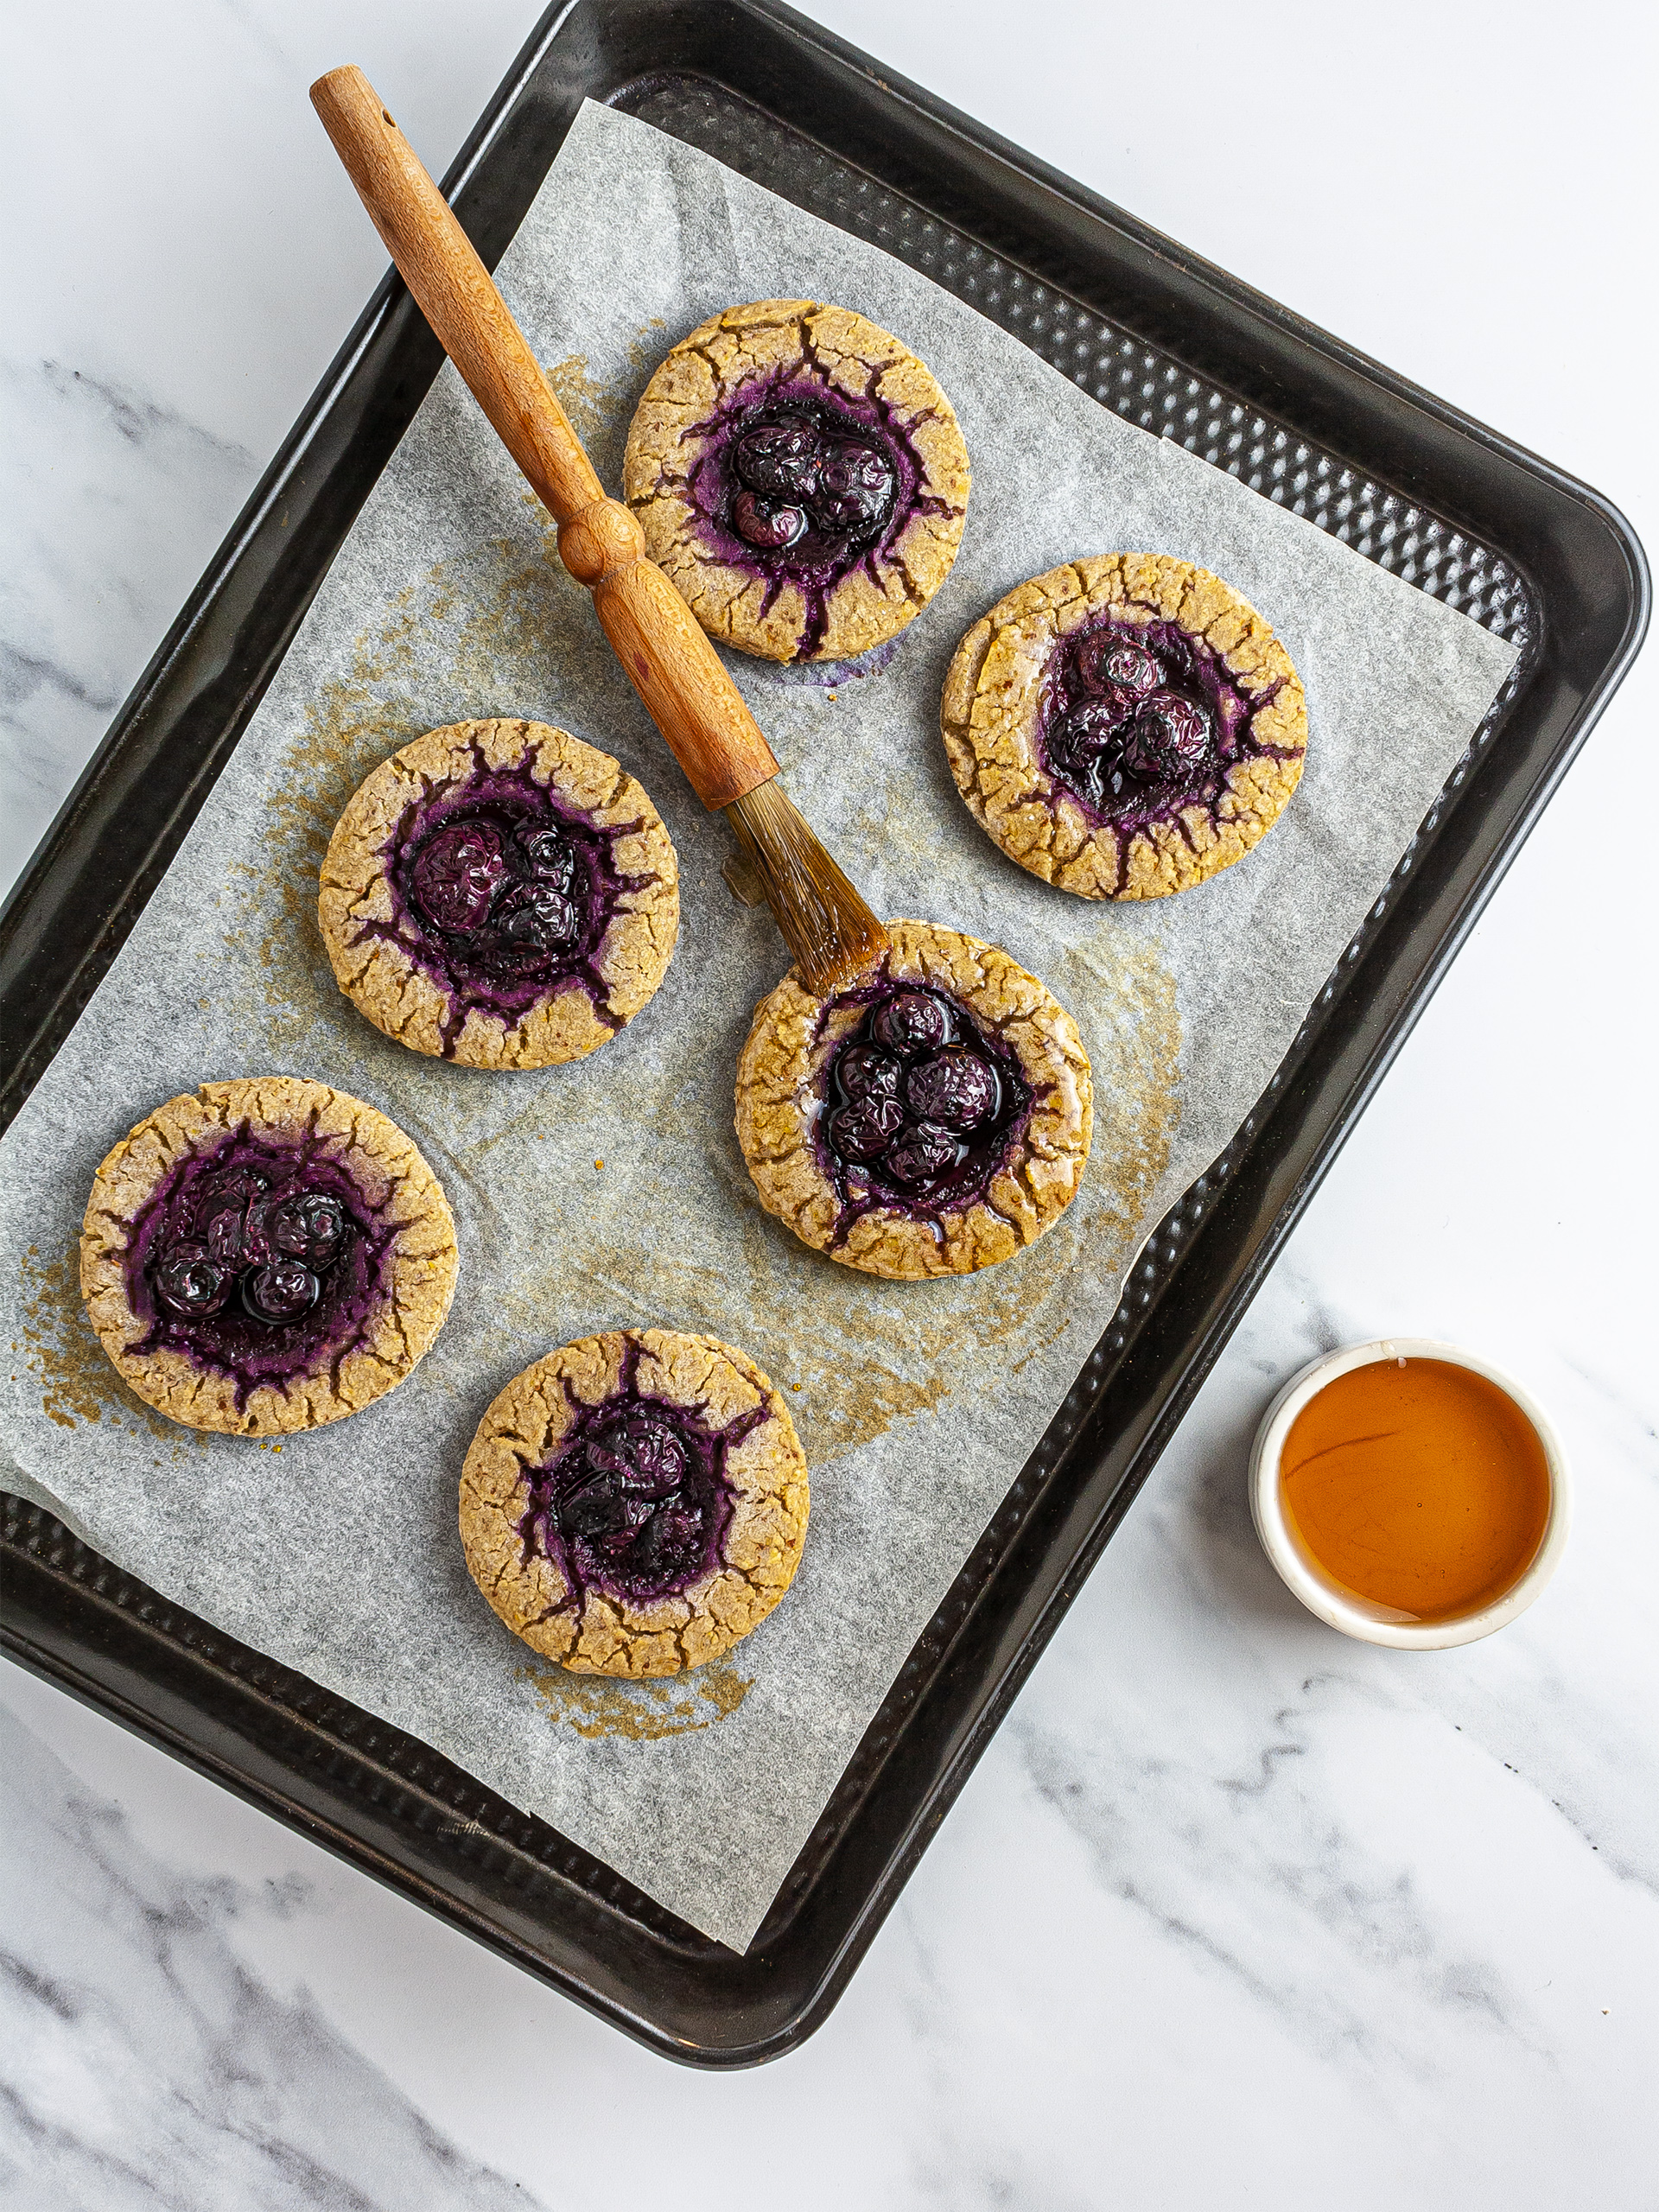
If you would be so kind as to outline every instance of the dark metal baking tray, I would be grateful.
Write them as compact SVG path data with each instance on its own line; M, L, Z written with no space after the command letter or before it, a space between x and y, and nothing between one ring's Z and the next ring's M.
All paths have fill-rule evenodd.
M1134 1497L1338 1147L1642 641L1649 601L1641 546L1599 496L1322 333L769 0L577 0L548 11L445 184L487 262L507 245L585 95L639 115L918 267L1020 335L1108 405L1189 447L1520 644L1522 661L1234 1142L1158 1228L1098 1348L898 1677L750 1950L742 1958L690 1929L540 1821L510 1807L424 1745L219 1633L99 1558L38 1508L7 1500L5 1647L26 1663L673 2057L714 2068L747 2065L797 2046L827 2015L1020 1685ZM440 352L398 281L386 278L0 913L0 1012L16 1059L0 1090L0 1125L16 1113L130 930L253 711L342 538L437 370Z

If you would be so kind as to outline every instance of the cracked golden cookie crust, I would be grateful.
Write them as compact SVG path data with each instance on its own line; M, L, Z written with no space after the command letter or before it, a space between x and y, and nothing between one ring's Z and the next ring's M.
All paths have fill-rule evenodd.
M80 1284L92 1326L121 1377L148 1405L190 1427L257 1437L316 1427L357 1412L403 1381L432 1344L451 1304L458 1263L453 1221L442 1190L413 1142L388 1118L356 1098L309 1080L276 1076L207 1084L156 1109L109 1153L95 1176L80 1241Z
M675 947L679 919L677 856L665 828L642 786L612 758L563 731L539 722L495 718L441 728L417 739L372 772L348 804L334 831L321 871L318 920L339 987L376 1027L410 1048L472 1066L529 1070L574 1060L602 1046L645 1006L660 985Z
M1085 898L1141 899L1190 889L1243 857L1272 827L1300 779L1308 735L1304 691L1288 655L1264 620L1229 585L1205 570L1162 555L1117 554L1077 560L1020 585L969 631L954 656L943 691L940 727L953 775L971 812L1007 855L1033 874Z
M738 1139L763 1205L806 1243L844 1264L892 1279L917 1279L973 1271L1014 1255L1049 1229L1077 1192L1089 1150L1093 1117L1090 1065L1074 1022L1046 987L997 947L924 922L890 922L891 950L850 988L827 1001L809 991L794 969L758 1007L740 1064L735 1102Z
M533 1649L575 1673L655 1678L705 1664L752 1631L782 1599L800 1564L810 1507L807 1465L788 1410L767 1376L746 1355L710 1337L653 1328L607 1332L564 1345L524 1370L500 1391L482 1419L463 1465L459 1522L467 1567L503 1623Z
M863 653L897 634L925 606L949 575L962 537L970 484L967 454L952 408L929 369L892 335L855 312L812 302L772 300L733 308L702 324L669 353L649 382L630 428L624 464L624 494L644 526L647 547L712 636L748 653L781 661L837 661Z

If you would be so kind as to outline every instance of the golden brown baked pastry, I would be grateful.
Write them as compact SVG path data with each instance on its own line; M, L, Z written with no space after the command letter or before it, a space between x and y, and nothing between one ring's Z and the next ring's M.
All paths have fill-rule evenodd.
M808 1244L849 1266L899 1280L970 1272L1019 1252L1051 1226L1077 1192L1093 1126L1090 1065L1074 1022L1044 985L995 946L923 922L891 922L892 950L849 989L826 1001L807 989L794 969L759 1007L738 1069L735 1128L762 1203Z
M677 861L667 831L645 791L613 759L560 729L537 722L493 718L429 731L375 768L353 797L335 829L321 872L318 919L338 984L370 1021L401 1044L467 1065L506 1069L537 1068L579 1058L609 1040L656 993L674 950L678 925Z
M861 654L895 635L924 607L948 575L960 543L969 490L968 457L952 408L928 368L891 334L850 310L804 301L764 301L731 308L702 324L673 348L650 380L631 426L624 464L624 494L642 523L650 554L671 575L704 627L725 644L774 660L840 660Z
M1161 555L1118 554L1076 561L1018 586L967 632L952 660L942 696L941 728L952 772L970 811L1011 859L1046 880L1090 899L1148 899L1192 887L1242 857L1273 825L1300 779L1307 739L1305 696L1289 658L1264 620L1230 587L1207 571Z
M156 1109L107 1154L94 1179L80 1243L80 1283L92 1326L121 1376L143 1401L174 1420L200 1428L261 1437L315 1427L358 1411L402 1382L431 1345L449 1307L458 1268L454 1225L443 1192L415 1145L391 1121L359 1100L313 1081L276 1076L207 1084Z
M711 1337L632 1328L579 1340L549 1354L506 1384L483 1416L467 1456L461 1481L460 1528L468 1569L495 1612L529 1646L574 1672L646 1678L674 1674L715 1658L760 1624L788 1589L801 1560L810 1506L806 1463L788 1410L768 1377L744 1354Z

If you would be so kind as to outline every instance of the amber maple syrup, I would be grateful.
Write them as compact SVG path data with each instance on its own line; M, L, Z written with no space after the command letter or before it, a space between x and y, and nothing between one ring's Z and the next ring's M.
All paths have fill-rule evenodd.
M1535 1426L1505 1391L1465 1367L1433 1358L1378 1360L1338 1376L1315 1394L1292 1424L1281 1456L1281 1488L1287 1520L1301 1545L1329 1580L1395 1618L1432 1624L1470 1615L1499 1599L1526 1572L1543 1540L1552 1501L1548 1464Z

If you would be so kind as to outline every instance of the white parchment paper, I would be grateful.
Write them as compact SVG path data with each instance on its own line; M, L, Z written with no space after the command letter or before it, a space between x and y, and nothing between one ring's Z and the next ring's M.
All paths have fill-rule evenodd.
M122 954L4 1141L0 1272L12 1357L3 1402L14 1486L52 1507L105 1554L239 1638L415 1733L725 1943L747 1943L890 1681L1099 1336L1147 1230L1230 1138L1508 673L1513 648L1217 471L1121 421L999 329L914 272L637 121L588 105L499 269L500 282L612 485L636 395L666 346L712 311L760 296L832 299L897 332L931 365L958 410L976 479L963 548L948 584L883 667L833 681L746 661L734 667L799 800L880 912L940 920L1001 943L1046 980L1077 1019L1094 1064L1099 1116L1085 1187L1061 1224L1031 1253L963 1282L886 1286L806 1252L757 1207L732 1131L733 1070L751 1010L787 963L768 917L737 907L719 875L728 833L702 811L608 654L585 596L560 569L544 517L447 365L355 525L256 717ZM92 1173L109 1145L156 1103L202 1080L270 1071L316 1077L372 1101L411 1133L446 1184L463 1256L454 1311L414 1377L361 1416L278 1448L178 1430L119 1387L79 1311L73 1252ZM425 728L497 712L556 721L620 756L658 799L682 857L684 931L664 990L621 1037L575 1068L499 1076L430 1062L381 1039L334 991L314 924L316 871L334 817L372 765ZM1004 861L957 800L936 728L943 671L962 632L1014 582L1073 556L1125 548L1188 556L1231 580L1281 632L1306 684L1313 736L1301 789L1264 844L1204 889L1143 908L1103 909L1047 888ZM649 1322L714 1331L752 1352L791 1395L812 1467L813 1513L803 1570L785 1604L725 1662L670 1686L595 1686L544 1665L499 1626L467 1578L454 1525L458 1470L479 1414L507 1377L555 1344L610 1325Z

